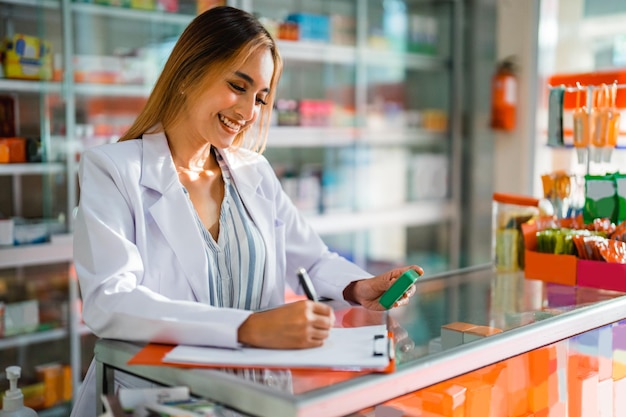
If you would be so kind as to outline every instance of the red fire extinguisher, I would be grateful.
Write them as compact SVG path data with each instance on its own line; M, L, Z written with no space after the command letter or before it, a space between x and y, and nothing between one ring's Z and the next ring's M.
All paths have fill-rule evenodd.
M518 88L513 57L509 57L499 63L492 79L492 98L491 127L495 129L507 131L514 131L516 124L516 113Z

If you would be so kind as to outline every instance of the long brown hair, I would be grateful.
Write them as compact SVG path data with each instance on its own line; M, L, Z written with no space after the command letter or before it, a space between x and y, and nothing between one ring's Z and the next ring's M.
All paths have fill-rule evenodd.
M270 93L267 99L267 105L262 107L259 119L259 133L256 140L246 144L246 129L238 134L233 143L234 148L244 145L262 153L265 146L269 121L279 79L282 72L282 61L274 41L270 34L254 16L242 10L227 6L219 6L208 10L195 17L182 33L175 45L144 107L132 125L119 141L141 138L143 134L166 130L180 119L185 100L191 99L209 83L214 82L216 76L240 66L248 57L261 48L268 48L274 62L274 71L270 84Z

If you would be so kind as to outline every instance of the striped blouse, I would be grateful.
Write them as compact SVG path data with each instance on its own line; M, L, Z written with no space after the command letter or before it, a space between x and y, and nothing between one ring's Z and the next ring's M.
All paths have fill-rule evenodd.
M210 304L217 307L226 307L257 311L260 305L266 255L265 247L260 233L243 204L234 183L228 166L218 152L214 152L222 172L225 190L219 218L219 233L217 242L204 226L196 210L193 210L197 224L204 239L208 264L209 296Z

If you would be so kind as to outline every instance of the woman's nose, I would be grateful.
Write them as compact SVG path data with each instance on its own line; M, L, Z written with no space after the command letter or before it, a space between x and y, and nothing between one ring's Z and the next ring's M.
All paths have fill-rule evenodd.
M255 116L257 111L256 98L255 96L250 97L246 96L241 98L238 102L236 112L241 116L243 120L248 121L252 120Z

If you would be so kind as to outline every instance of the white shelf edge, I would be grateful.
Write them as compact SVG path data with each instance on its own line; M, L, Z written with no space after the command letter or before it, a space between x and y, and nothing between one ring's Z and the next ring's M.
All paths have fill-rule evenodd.
M354 64L356 61L356 49L354 46L336 45L321 42L305 41L297 41L277 40L278 47L282 57L286 60L321 62L333 63Z
M59 9L60 5L59 1L49 0L0 0L0 4L8 4L21 6L36 7L42 7L52 9Z
M134 20L155 21L159 23L170 23L182 25L186 25L190 23L195 16L191 15L172 13L155 10L145 10L84 3L71 3L72 12L87 14Z
M54 329L30 333L21 334L13 336L8 336L0 339L0 350L17 347L57 340L67 337L69 332L66 328L58 328Z
M372 48L365 48L362 52L367 65L388 67L389 66L397 66L409 69L420 70L431 70L444 69L447 64L447 59L437 56L396 51L384 50Z
M0 247L0 268L11 268L15 267L37 265L67 262L71 262L73 257L73 249L72 240L70 235L63 235L69 237L58 243L48 243Z
M449 131L440 132L416 128L385 128L383 129L363 129L360 135L360 141L365 144L378 145L417 145L434 144L448 139Z
M279 147L309 147L332 146L346 146L354 143L357 136L356 129L348 127L322 127L282 126L270 126L267 144L268 148Z
M93 96L114 96L137 97L147 97L151 90L152 86L136 85L112 84L77 83L75 82L74 87L76 95Z
M56 82L33 80L26 80L2 78L0 81L0 91L7 92L20 92L43 93L60 93L62 89L62 85L60 82Z
M56 328L48 330L22 334L0 338L0 350L17 347L57 340L68 337L70 331L66 328ZM80 324L77 330L78 334L83 335L87 335L92 333L86 325Z
M453 218L456 214L452 203L447 200L438 201L411 202L396 208L382 208L374 210L327 214L328 215L312 215L306 216L310 224L319 234L328 234L352 232L390 225L413 226L436 224Z
M396 128L376 129L345 127L333 127L271 126L269 132L267 148L300 147L338 147L358 144L378 146L383 145L418 145L435 144L447 139L449 133L430 131L414 128Z
M0 176L22 175L35 174L48 174L64 172L65 168L65 164L56 162L58 163L20 163L0 164Z
M367 48L359 52L356 46L336 45L321 42L276 40L282 56L286 60L351 64L356 63L359 53L363 56L365 63L369 65L386 66L401 66L410 69L433 70L446 68L447 59L437 56L422 54Z

